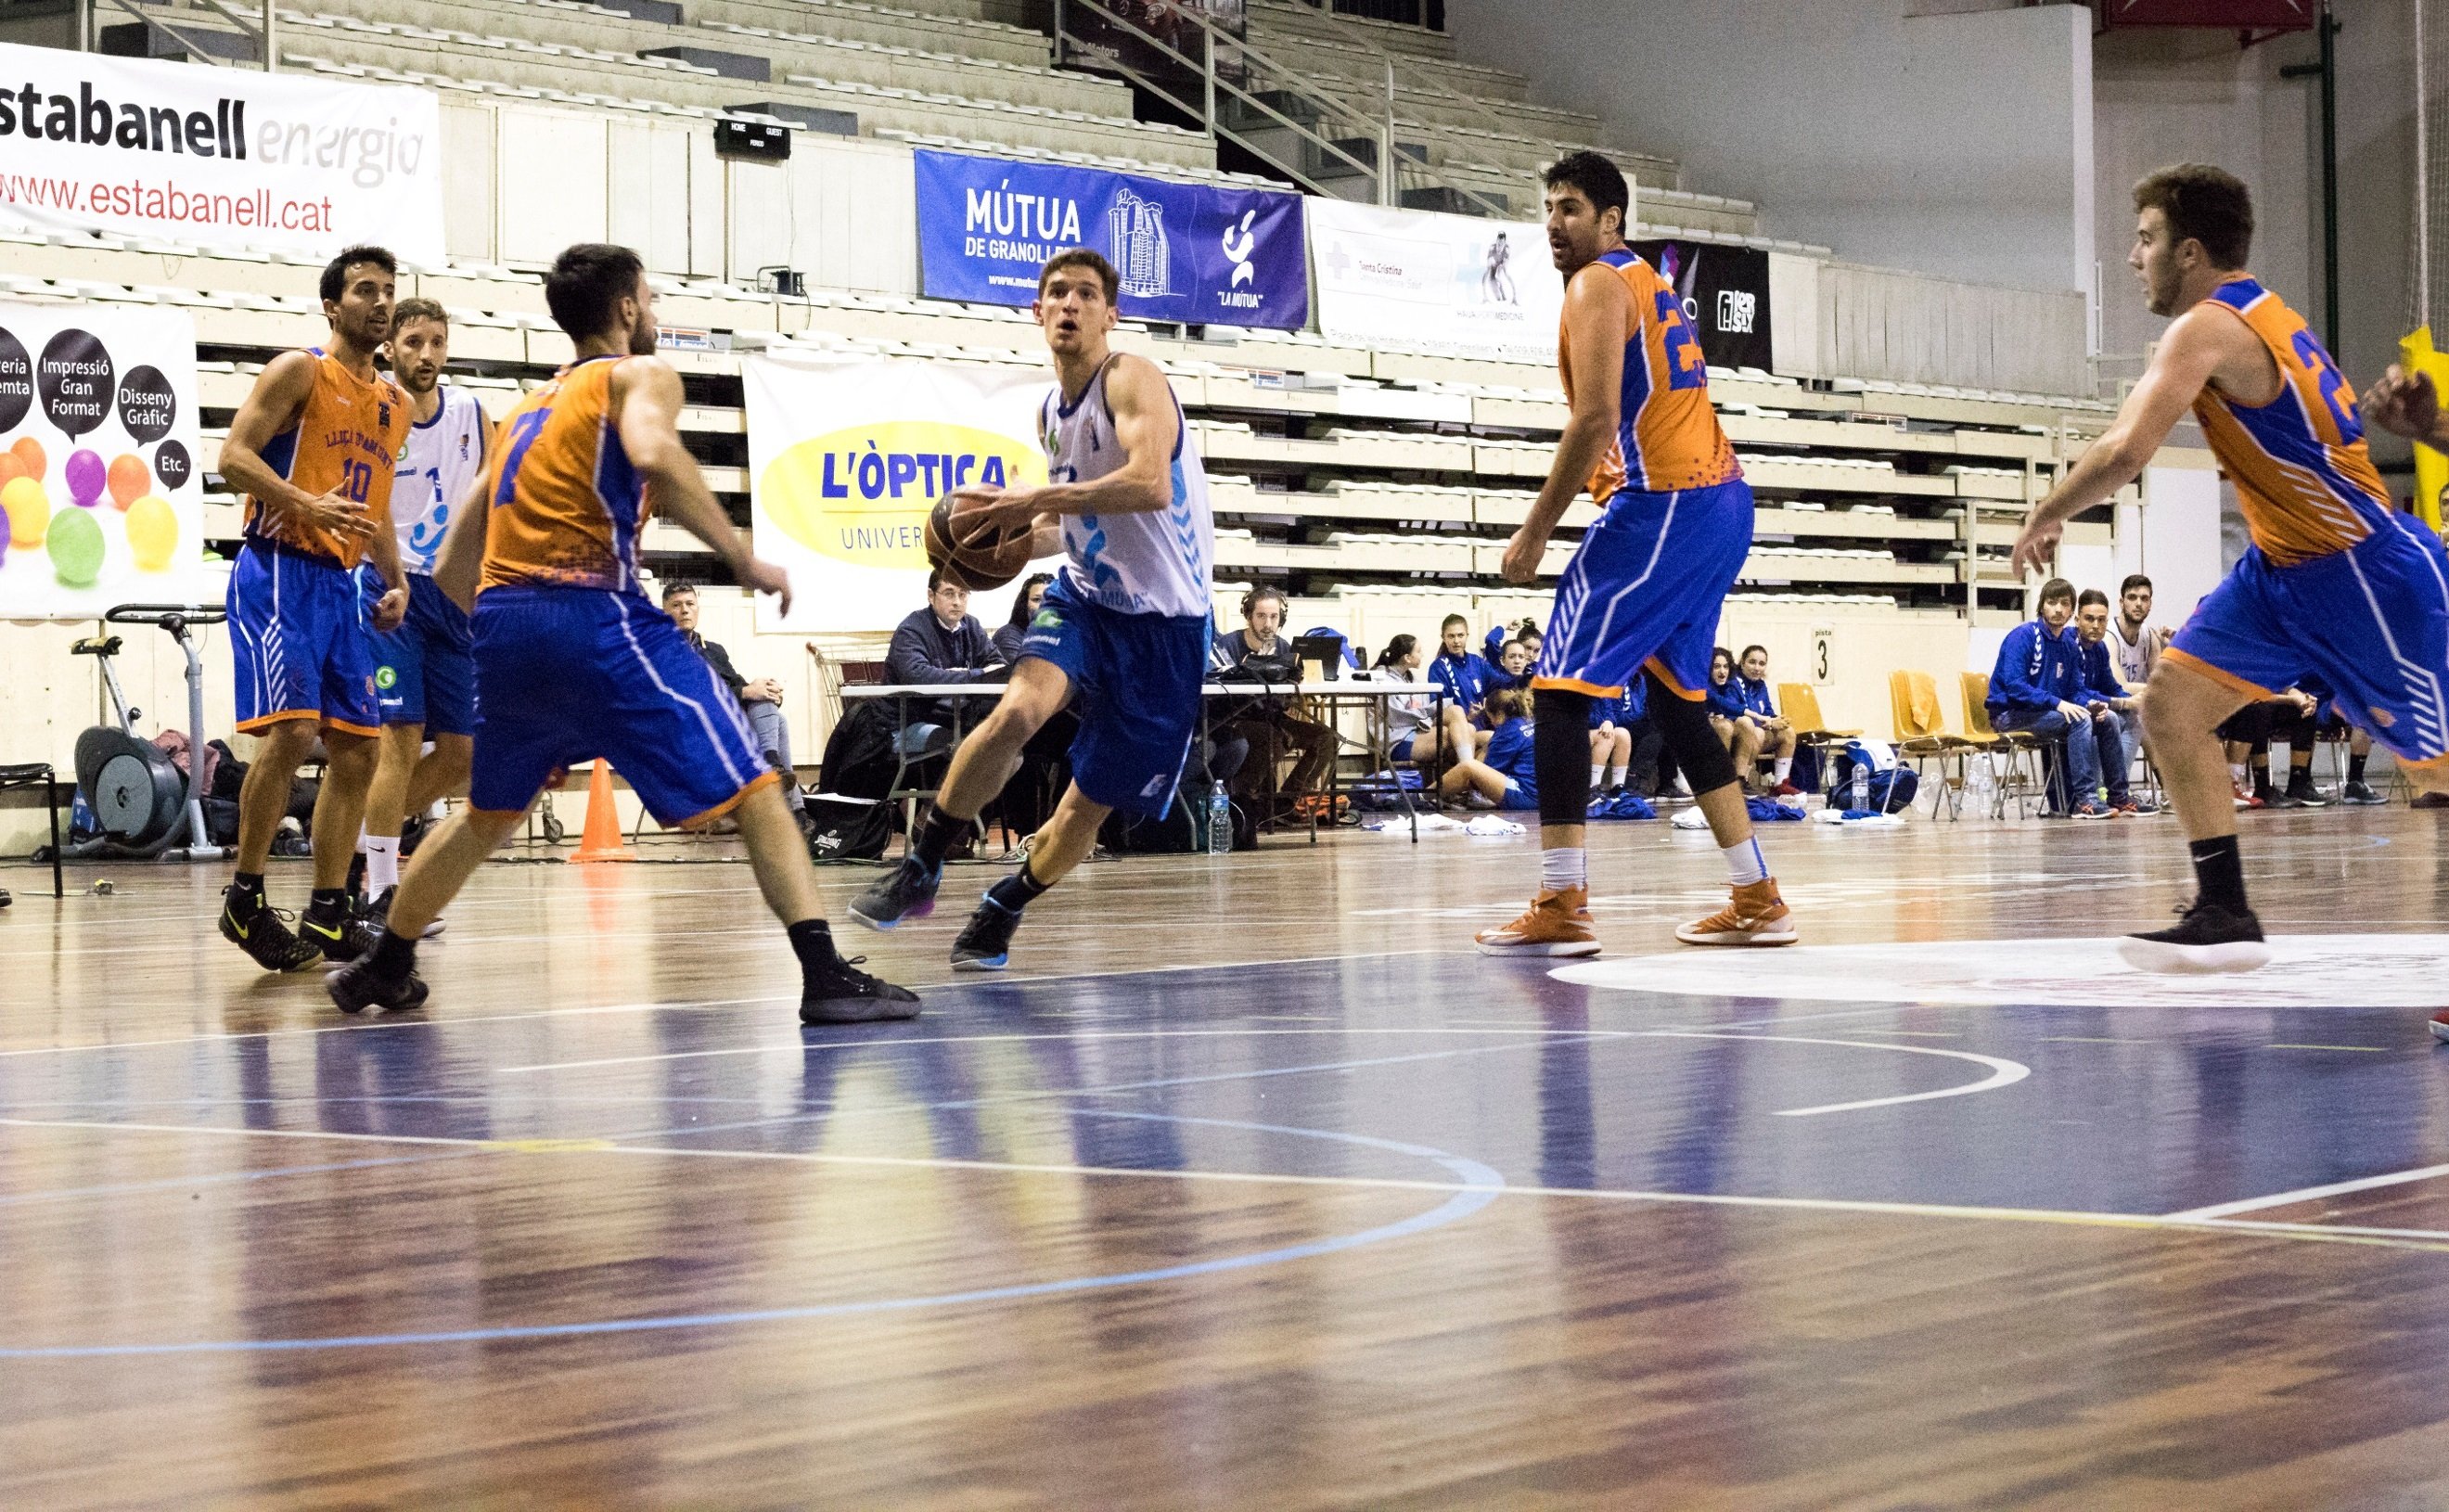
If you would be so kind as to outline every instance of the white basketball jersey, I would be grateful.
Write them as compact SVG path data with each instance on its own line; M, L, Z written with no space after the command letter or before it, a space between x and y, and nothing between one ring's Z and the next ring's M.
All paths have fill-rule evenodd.
M445 382L436 387L442 403L431 420L414 424L403 455L396 464L391 509L402 567L410 572L430 576L449 520L482 470L489 421L473 395Z
M1070 560L1063 572L1067 585L1076 595L1120 612L1207 619L1211 615L1210 569L1213 558L1213 523L1204 469L1186 421L1181 421L1170 466L1170 504L1164 512L1062 517L1063 541ZM1065 407L1059 386L1042 402L1041 426L1051 482L1090 482L1121 470L1128 458L1117 438L1105 389L1109 359L1075 404Z

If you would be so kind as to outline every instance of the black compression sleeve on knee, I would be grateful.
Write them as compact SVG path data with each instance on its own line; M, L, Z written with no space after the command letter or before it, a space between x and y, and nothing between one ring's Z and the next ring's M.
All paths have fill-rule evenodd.
M1731 757L1710 726L1705 702L1684 698L1645 668L1644 673L1649 713L1679 765L1694 796L1737 783L1738 776Z
M1579 825L1588 823L1590 748L1589 719L1592 696L1570 689L1535 688L1533 693L1534 723L1533 733L1534 770L1542 825Z

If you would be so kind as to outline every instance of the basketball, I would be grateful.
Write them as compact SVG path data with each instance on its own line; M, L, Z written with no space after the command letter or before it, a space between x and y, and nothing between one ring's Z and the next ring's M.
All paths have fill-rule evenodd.
M966 540L955 535L951 517L955 505L954 496L950 493L940 497L931 512L925 527L925 549L930 564L974 592L1006 586L1020 575L1032 560L1032 528L1028 525L974 529Z

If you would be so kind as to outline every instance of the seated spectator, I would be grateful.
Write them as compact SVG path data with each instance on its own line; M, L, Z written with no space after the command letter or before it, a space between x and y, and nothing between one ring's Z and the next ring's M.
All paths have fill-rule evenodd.
M1594 811L1610 804L1625 793L1635 748L1636 682L1612 698L1592 698L1588 718L1591 740L1591 806Z
M1390 697L1385 706L1390 758L1394 763L1415 766L1425 773L1436 774L1453 761L1475 752L1475 733L1458 705L1424 691L1416 695ZM1397 634L1379 654L1369 675L1376 680L1418 684L1422 658L1417 636Z
M1714 648L1705 701L1712 729L1732 756L1736 768L1748 785L1754 776L1760 749L1759 727L1748 720L1744 687L1733 654L1724 647Z
M1463 710L1466 720L1481 731L1487 730L1486 703L1496 671L1490 661L1469 649L1469 624L1463 615L1451 613L1441 623L1441 652L1428 666L1429 678L1443 687L1448 701Z
M2111 616L2107 595L2096 590L2085 590L2079 597L2075 624L2077 651L2081 659L2077 698L2092 713L2096 724L2106 721L2114 727L2115 749L2106 738L2098 742L2108 806L2118 815L2131 817L2158 811L2155 804L2134 799L2131 792L2131 766L2140 743L2130 731L2140 732L2139 699L2117 676L2108 643Z
M2318 729L2316 715L2322 701L2313 691L2293 688L2277 698L2246 705L2219 727L2218 734L2228 746L2235 807L2246 809L2326 807L2326 800L2314 788L2311 778L2312 754ZM2289 782L2284 790L2273 789L2270 769L2270 748L2274 742L2285 742L2290 748Z
M1244 798L1299 797L1318 790L1338 749L1333 730L1301 712L1295 700L1280 697L1251 699L1224 726L1222 733L1244 739L1256 760L1239 778ZM1291 689L1298 686L1299 669L1291 640L1280 634L1288 602L1282 592L1273 587L1262 587L1246 594L1242 603L1244 628L1219 633L1212 642L1211 666L1222 681L1256 681ZM1282 765L1289 759L1291 771L1285 776Z
M1520 640L1509 640L1500 647L1496 662L1496 669L1491 680L1491 688L1509 688L1527 693L1530 689L1531 669L1533 660L1533 651Z
M995 680L1005 662L978 620L968 613L969 590L935 570L928 576L928 606L906 616L894 632L886 659L887 680L897 685L967 684Z
M1016 664L1030 626L1041 606L1046 590L1052 581L1051 573L1033 573L1024 580L1015 595L1007 624L993 631L991 642L997 656L1006 666Z
M697 587L683 580L666 583L661 595L665 611L740 703L757 748L783 778L782 785L790 809L806 825L804 802L791 756L788 726L781 709L782 688L777 679L763 678L751 682L737 671L724 647L707 640L697 630L700 608Z
M2122 582L2116 615L2111 621L2107 644L2118 679L2131 694L2141 694L2171 635L2167 629L2147 624L2154 601L2152 581L2146 575L2134 572ZM2141 749L2140 741L2131 740L2129 745Z
M1772 775L1766 789L1782 796L1793 796L1800 790L1790 779L1797 750L1797 735L1790 722L1779 713L1770 695L1768 654L1764 647L1756 644L1746 647L1740 655L1738 670L1745 720L1755 731L1759 751L1773 761Z
M1493 666L1500 661L1502 651L1507 643L1516 640L1524 641L1534 661L1543 641L1542 633L1535 620L1527 617L1511 626L1500 622L1487 632L1483 644L1485 657Z
M2348 721L2333 696L2325 703L2318 717L2317 739L2333 741L2343 738L2349 743L2344 780L2338 800L2342 804L2357 806L2380 805L2385 803L2383 796L2367 783L2365 773L2373 742L2368 732Z
M1509 810L1536 810L1538 805L1533 747L1534 723L1529 714L1528 694L1508 688L1490 694L1488 711L1493 727L1484 759L1479 764L1504 784L1500 791L1493 793L1480 789L1497 807Z
M1994 727L2002 733L2028 732L2058 753L2051 767L2049 811L2054 815L2091 820L2109 819L2112 812L2094 798L2100 785L2104 739L2112 761L2123 758L2114 720L2097 721L2089 708L2077 701L2079 658L2068 633L2075 607L2075 591L2066 580L2053 578L2042 587L2036 618L2010 630L2000 646L1985 704Z

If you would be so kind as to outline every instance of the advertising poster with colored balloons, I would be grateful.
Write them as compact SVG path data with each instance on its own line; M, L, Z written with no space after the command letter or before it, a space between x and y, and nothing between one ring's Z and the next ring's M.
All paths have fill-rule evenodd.
M199 475L194 329L184 311L0 301L0 618L92 618L113 605L135 602L220 602L223 589L202 565L202 481Z
M1039 404L1053 385L1051 371L899 359L855 359L782 352L743 361L755 551L791 572L795 602L787 618L770 596L757 600L760 631L884 633L926 602L928 564L923 540L926 517L939 496L963 485L1043 484L1046 459L1036 429ZM991 592L974 612L999 611L1009 595Z

